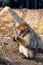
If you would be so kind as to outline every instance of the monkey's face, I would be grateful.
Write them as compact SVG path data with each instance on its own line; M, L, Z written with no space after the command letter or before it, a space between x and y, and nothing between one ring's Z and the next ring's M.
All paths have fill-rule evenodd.
M17 35L21 36L21 34L22 36L24 32L28 29L29 31L29 28L27 24L23 23L21 24L19 24L16 28Z

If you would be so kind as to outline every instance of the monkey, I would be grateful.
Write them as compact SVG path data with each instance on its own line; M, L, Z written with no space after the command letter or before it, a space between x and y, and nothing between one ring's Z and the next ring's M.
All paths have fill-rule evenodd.
M30 59L34 58L36 53L35 53L38 46L37 47L38 44L36 40L34 35L29 28L29 26L25 23L21 23L23 24L19 24L16 28L16 34L17 32L16 36L17 35L15 38L16 42L19 43L19 52L25 56L26 58L30 58ZM36 49L35 50L31 49L32 45L33 47L35 44Z

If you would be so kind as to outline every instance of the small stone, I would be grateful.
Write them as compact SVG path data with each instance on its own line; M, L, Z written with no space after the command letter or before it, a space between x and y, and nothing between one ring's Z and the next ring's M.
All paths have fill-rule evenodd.
M41 63L38 64L41 65Z

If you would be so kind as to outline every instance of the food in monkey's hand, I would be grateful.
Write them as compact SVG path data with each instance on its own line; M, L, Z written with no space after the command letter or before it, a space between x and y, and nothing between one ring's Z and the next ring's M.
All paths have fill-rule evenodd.
M25 55L26 58L30 58L31 59L35 57L35 54L33 49L31 49L31 47L33 44L33 42L36 47L37 50L37 43L35 38L33 34L30 30L28 25L24 23L19 25L18 24L17 31L17 32L21 35L17 35L17 37L15 39L16 41L19 45L19 51L21 54L22 52L24 56ZM20 32L18 32L18 31L19 31ZM35 49L35 51L36 51L36 50Z

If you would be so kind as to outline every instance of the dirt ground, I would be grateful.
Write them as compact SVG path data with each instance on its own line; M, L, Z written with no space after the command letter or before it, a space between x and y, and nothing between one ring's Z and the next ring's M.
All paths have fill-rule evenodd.
M1 50L0 51L0 65L43 65L43 50L38 50L38 51L35 58L31 60L30 59L22 58L22 56L19 52L18 50L18 46L17 43L13 43L15 44L8 44L10 45L6 44L5 43L5 48L4 48ZM1 56L2 53L4 55ZM4 49L4 50L3 51L3 49ZM5 56L5 57L4 58L4 56Z

